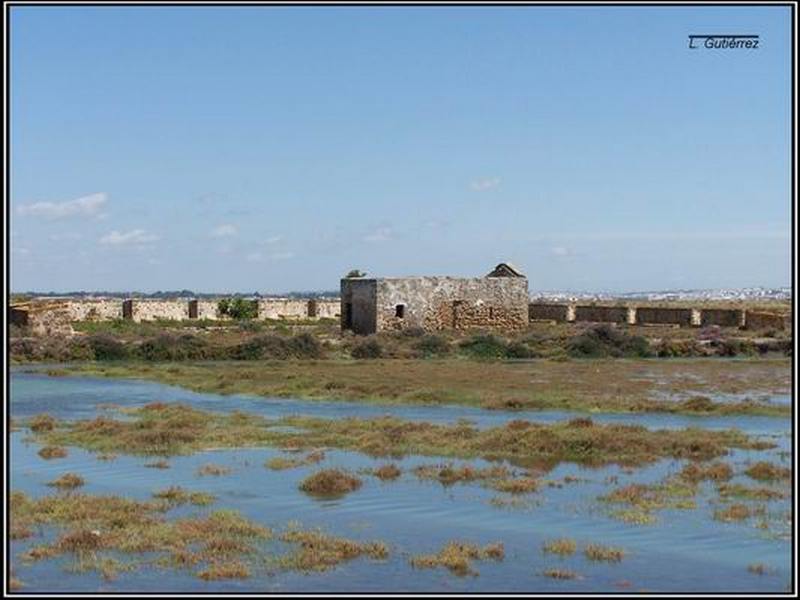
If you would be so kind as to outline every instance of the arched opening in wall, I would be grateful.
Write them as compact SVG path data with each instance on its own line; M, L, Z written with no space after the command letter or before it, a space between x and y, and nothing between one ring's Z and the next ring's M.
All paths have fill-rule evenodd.
M128 320L132 320L133 316L133 301L129 299L123 301L122 306L122 318Z
M395 317L401 319L405 318L405 305L403 304L398 304L395 308Z
M189 319L198 319L198 300L190 300L188 303L188 313Z

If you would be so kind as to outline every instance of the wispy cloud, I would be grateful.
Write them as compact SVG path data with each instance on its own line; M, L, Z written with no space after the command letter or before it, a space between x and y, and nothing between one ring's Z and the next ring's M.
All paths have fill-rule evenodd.
M141 229L135 229L128 232L120 232L116 230L112 231L99 239L99 243L109 245L138 245L145 244L157 241L160 237Z
M500 178L495 177L491 178L485 178L473 181L470 184L470 188L475 191L485 191L497 187L501 182Z
M276 235L268 237L261 242L264 244L275 244L280 242L283 240L283 236L279 235Z
M38 202L19 206L17 210L18 214L26 216L42 217L49 219L58 219L78 216L89 217L100 215L107 202L107 194L103 193L97 193L64 202Z
M235 225L231 224L222 224L212 229L210 236L215 238L236 236L238 233L238 229Z
M373 243L389 241L393 238L393 230L389 227L383 226L385 227L380 227L365 236L364 236L363 240L367 242Z

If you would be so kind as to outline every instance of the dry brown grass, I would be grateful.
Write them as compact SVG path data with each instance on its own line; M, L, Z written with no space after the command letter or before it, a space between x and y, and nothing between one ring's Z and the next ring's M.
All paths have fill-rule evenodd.
M715 462L707 465L703 465L696 463L689 463L679 472L679 477L687 482L698 483L703 480L724 481L730 480L733 476L733 469L729 464L721 462Z
M319 529L305 530L296 525L292 525L279 537L284 542L298 545L297 550L281 558L279 564L282 568L301 571L326 571L343 562L352 560L364 556L377 560L385 560L389 555L389 550L386 544L380 541L362 542L332 536L324 533Z
M48 483L47 486L56 487L60 489L67 490L75 489L84 485L85 481L81 476L73 473L65 473L56 479Z
M302 457L298 458L290 458L281 456L270 459L265 463L266 467L273 470L282 470L315 464L317 464L325 459L325 453L321 450L314 450Z
M723 509L716 510L714 513L714 519L726 522L740 521L745 520L756 514L756 511L748 506L743 504L732 504Z
M559 539L551 540L545 542L542 547L542 551L545 553L556 554L562 556L566 556L574 554L576 552L577 546L575 540L567 538L563 538Z
M230 473L232 469L226 466L209 463L199 466L195 473L199 476L219 476L226 475Z
M762 481L769 481L781 479L787 479L791 477L791 470L766 461L761 461L753 464L745 470L745 474L751 478Z
M67 457L68 453L65 448L58 446L45 446L39 450L38 454L42 459L48 460Z
M394 480L400 477L401 473L401 469L391 462L390 464L386 464L374 469L373 471L374 475L380 479L385 481L390 480Z
M326 469L317 472L304 479L299 488L308 494L322 496L340 496L356 490L360 488L363 482L360 479L348 472L340 469Z
M472 567L471 560L503 560L505 555L502 543L498 542L486 545L482 548L472 542L450 541L437 554L421 555L414 556L409 560L413 568L421 569L443 567L459 576L474 575L479 575Z
M171 486L166 489L155 491L152 496L158 500L162 500L173 506L188 504L199 506L206 506L211 504L217 499L212 494L201 492L193 492L185 489L179 486Z
M626 553L623 549L614 547L605 546L598 544L589 544L584 548L584 553L587 559L594 561L619 562L623 559Z
M550 569L543 570L541 574L546 577L559 580L571 580L576 579L579 577L577 573L573 571L565 569L550 568Z
M215 562L206 568L198 572L197 575L200 579L211 581L225 579L245 579L250 577L250 570L247 565L239 561L227 561L225 562Z
M45 432L53 430L57 422L55 418L48 414L40 414L31 418L28 425L31 431L38 433Z

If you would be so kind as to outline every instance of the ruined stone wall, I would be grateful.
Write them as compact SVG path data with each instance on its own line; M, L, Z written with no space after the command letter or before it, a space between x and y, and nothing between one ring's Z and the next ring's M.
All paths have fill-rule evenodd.
M351 330L355 333L364 335L375 333L377 328L376 302L377 298L377 281L373 279L357 279L342 279L340 286L341 293L340 298L340 321L342 330Z
M218 312L218 301L214 300L202 300L198 299L197 301L198 319L217 320L221 318Z
M569 306L562 304L532 304L529 304L529 321L544 321L567 322L569 315Z
M747 310L745 316L745 328L751 330L768 329L785 330L789 316L781 314L764 312Z
M744 326L744 311L740 309L710 309L702 308L700 320L702 326L706 326L715 325L723 327L740 327Z
M510 331L525 328L528 322L528 300L527 279L514 277L457 278L444 277L376 279L376 327L377 331L390 330L399 330L418 327L428 330L487 328Z
M692 324L692 310L688 308L639 307L636 310L636 324L670 324L688 326Z
M304 319L308 318L308 300L300 299L286 299L271 298L267 299L260 299L258 302L258 319Z
M133 299L132 319L136 322L157 320L161 319L166 320L183 320L188 319L189 315L188 310L188 300L183 299L167 300Z
M575 306L575 321L609 323L628 323L629 310L628 307L622 306Z
M340 300L316 300L316 317L321 318L339 318L341 313L341 304Z
M118 319L122 318L122 299L103 299L78 299L65 301L69 316L71 321L104 321Z

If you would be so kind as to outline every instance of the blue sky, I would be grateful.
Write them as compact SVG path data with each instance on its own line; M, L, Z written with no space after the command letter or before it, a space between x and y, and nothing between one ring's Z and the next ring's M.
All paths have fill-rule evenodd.
M790 14L788 8L438 7L324 8L15 7L11 18L11 277L13 290L164 290L271 292L338 288L338 278L353 267L377 276L424 274L481 275L502 259L515 263L529 275L531 290L621 291L790 284L790 125ZM690 33L760 34L758 50L689 50Z

